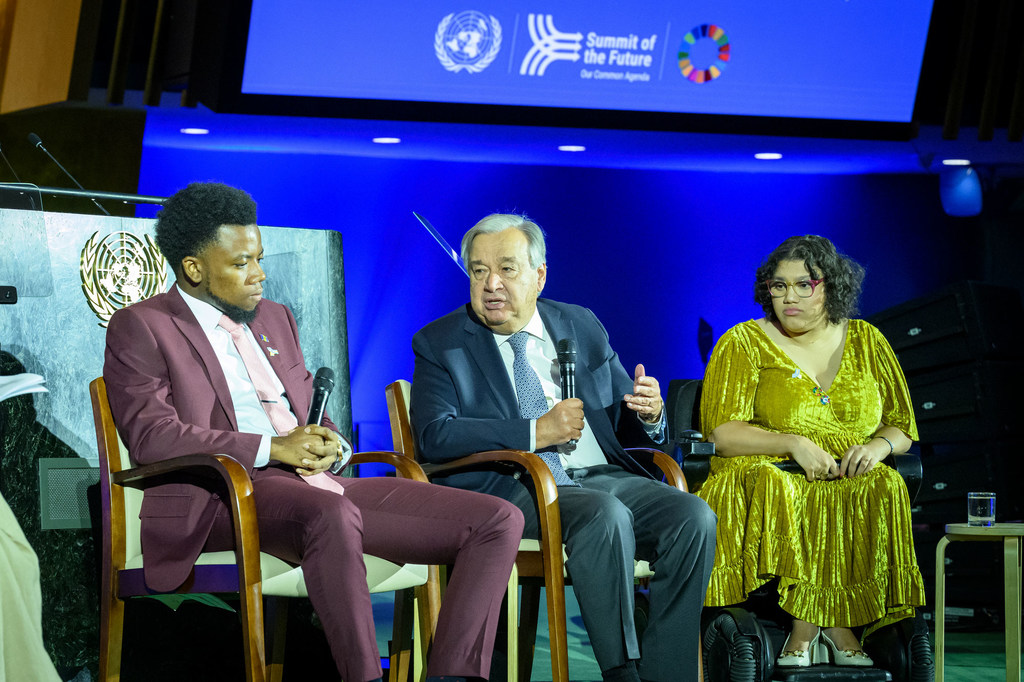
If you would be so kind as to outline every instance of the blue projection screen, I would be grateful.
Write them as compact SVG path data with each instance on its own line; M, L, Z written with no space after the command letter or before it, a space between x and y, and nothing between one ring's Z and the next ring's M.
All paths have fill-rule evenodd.
M358 2L351 0L253 0L242 86L244 94L705 114L870 121L906 123L911 120L932 7L932 0L744 0L593 3L585 0L565 0L452 3L435 0Z

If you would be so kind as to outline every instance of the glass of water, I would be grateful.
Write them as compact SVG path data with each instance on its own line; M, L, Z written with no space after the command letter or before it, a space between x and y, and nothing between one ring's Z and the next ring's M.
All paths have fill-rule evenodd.
M968 492L968 526L992 526L995 522L996 494L992 492Z

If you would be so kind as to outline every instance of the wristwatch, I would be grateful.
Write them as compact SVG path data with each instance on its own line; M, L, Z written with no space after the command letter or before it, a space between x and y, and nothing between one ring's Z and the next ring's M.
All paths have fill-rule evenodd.
M328 470L333 474L340 474L347 466L351 459L354 453L353 447L347 438L339 433L339 440L338 457L335 463L330 466Z

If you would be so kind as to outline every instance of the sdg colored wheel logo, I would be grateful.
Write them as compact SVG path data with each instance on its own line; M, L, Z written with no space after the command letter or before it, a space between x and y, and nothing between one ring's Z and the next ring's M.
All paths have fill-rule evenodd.
M712 24L704 24L693 29L684 36L678 52L678 63L681 73L691 81L700 84L713 80L719 77L730 59L730 44L727 36L721 28ZM705 68L698 68L691 60L695 50L705 39L713 40L717 45L717 51L714 61Z

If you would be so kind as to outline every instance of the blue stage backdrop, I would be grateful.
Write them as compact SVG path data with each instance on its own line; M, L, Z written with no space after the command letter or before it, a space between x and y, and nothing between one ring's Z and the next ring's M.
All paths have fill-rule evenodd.
M729 326L761 314L752 301L753 272L763 257L788 235L810 233L825 234L868 269L862 310L865 315L926 293L953 280L976 276L963 223L942 214L935 177L728 173L564 167L385 159L303 153L249 146L216 150L145 144L139 192L167 196L191 180L218 180L248 189L259 203L261 224L338 230L343 235L353 418L364 449L391 449L383 387L394 379L412 377L411 337L421 326L467 301L468 280L414 219L413 210L425 215L456 247L463 231L489 212L526 212L548 232L548 297L590 306L607 326L613 344L627 369L640 362L666 386L669 378L702 376L703 366L697 340L700 319L709 322L716 340ZM288 272L271 272L269 277L290 277Z

